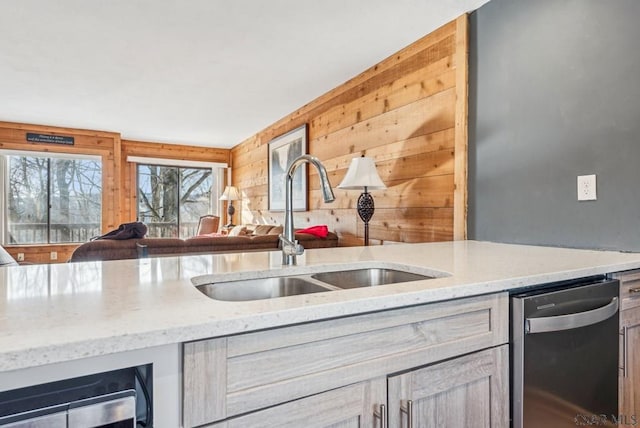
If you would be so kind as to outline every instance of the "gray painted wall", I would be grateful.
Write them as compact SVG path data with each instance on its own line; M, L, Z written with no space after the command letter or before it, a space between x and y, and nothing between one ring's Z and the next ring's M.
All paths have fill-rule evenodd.
M492 0L472 14L470 30L469 167L469 204L468 227L470 239L583 248L614 249L640 251L640 0ZM597 174L598 201L577 202L577 175Z

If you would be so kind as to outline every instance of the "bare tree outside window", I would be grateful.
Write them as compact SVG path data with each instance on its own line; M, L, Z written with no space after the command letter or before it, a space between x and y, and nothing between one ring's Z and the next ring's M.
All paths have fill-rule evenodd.
M101 162L96 160L67 158L50 158L35 156L7 156L8 170L8 189L7 193L8 221L7 227L8 233L7 244L26 244L84 242L95 236L100 234L101 225L102 179Z
M213 208L211 198L211 190L215 184L215 179L210 168L188 168L139 164L137 173L138 181L138 220L148 225L148 237L188 237L194 235L200 216L213 213Z

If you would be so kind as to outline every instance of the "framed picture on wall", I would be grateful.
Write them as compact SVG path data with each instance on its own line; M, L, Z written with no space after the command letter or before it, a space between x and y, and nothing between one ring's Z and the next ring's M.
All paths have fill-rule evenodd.
M268 207L269 211L283 211L285 208L285 176L287 171L293 160L303 154L307 154L307 124L304 125L276 138L269 142L268 149ZM307 193L307 169L306 162L297 168L293 177L293 209L296 211L306 211L308 202Z

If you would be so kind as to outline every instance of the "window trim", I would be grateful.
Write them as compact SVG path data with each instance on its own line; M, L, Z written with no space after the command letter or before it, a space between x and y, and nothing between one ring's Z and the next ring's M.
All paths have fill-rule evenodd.
M102 162L104 161L103 157L99 155L83 154L79 154L63 152L49 152L20 150L0 149L0 157L2 157L6 160L6 156L20 156L35 157L46 158L67 159L90 160Z
M0 242L3 245L7 245L5 239L8 235L8 227L7 218L8 220L7 187L8 177L9 173L7 165L7 158L5 155L5 151L1 151L0 162L0 171L3 171L0 175L0 195L2 207L0 210L0 221L2 225L0 229Z
M127 162L141 164L178 167L195 168L208 168L214 170L218 168L224 169L229 167L227 163L211 162L176 159L158 158L134 156L127 156Z
M176 159L158 158L135 156L127 156L127 162L135 164L135 178L136 200L139 200L139 188L138 184L139 170L139 165L147 165L182 168L211 169L213 175L216 179L218 186L211 189L211 207L216 207L217 213L221 215L223 207L223 203L219 199L223 192L225 185L224 179L228 167L228 163L196 161ZM136 218L138 218L138 203L136 203ZM178 216L178 225L180 220Z
M9 213L8 215L7 192L7 186L9 182L9 166L6 159L10 156L25 157L35 157L47 159L59 159L88 160L95 161L100 163L102 176L101 183L101 223L103 222L104 206L104 157L100 155L68 153L69 152L55 152L27 150L0 149L0 190L0 221L2 226L0 228L0 245L9 247L14 246L26 246L77 245L83 242L66 242L54 243L50 242L42 243L32 243L14 244L6 242L6 238L9 236L8 223ZM47 242L50 238L50 218L48 215L47 222ZM50 188L46 197L50 199ZM50 185L51 176L47 178ZM46 202L50 207L50 200ZM48 174L50 174L50 169L48 166Z

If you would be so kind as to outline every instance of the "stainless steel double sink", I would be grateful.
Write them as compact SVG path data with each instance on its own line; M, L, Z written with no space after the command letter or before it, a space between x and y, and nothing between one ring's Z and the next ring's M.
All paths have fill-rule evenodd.
M266 299L296 295L313 293L400 283L434 278L435 277L391 268L362 268L362 269L322 272L302 275L282 276L244 280L215 282L195 286L200 292L213 299L227 301L246 301Z

